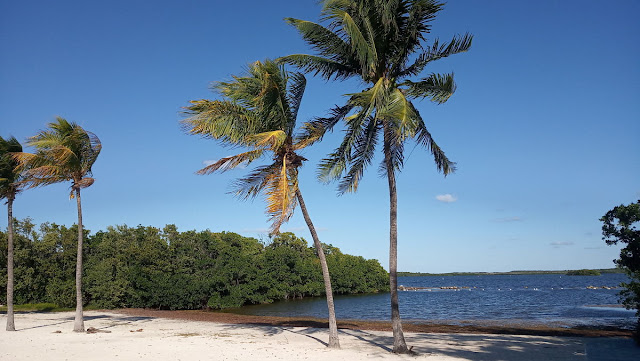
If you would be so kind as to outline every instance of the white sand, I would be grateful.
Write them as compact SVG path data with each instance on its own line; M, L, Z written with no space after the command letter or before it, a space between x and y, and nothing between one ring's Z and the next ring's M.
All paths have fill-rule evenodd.
M235 360L342 360L346 361L369 360L546 360L587 360L588 339L578 338L496 335L431 334L405 333L407 343L418 352L418 356L396 355L389 352L392 342L391 332L340 330L341 350L329 350L323 344L328 338L328 330L299 327L266 327L126 316L121 314L98 311L86 311L85 316L85 326L111 332L90 334L73 332L73 312L16 314L15 321L18 332L5 332L6 315L0 316L0 360L152 360L156 361Z

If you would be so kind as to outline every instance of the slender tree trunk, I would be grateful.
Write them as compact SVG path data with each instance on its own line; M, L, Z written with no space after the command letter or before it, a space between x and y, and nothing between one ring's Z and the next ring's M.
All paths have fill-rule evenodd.
M393 348L393 353L410 353L405 341L402 327L399 309L397 282L397 193L395 175L395 170L391 156L390 146L392 137L389 133L386 123L384 129L384 151L386 171L389 186L390 208L390 237L389 260L390 289L391 303L391 317L394 341Z
M6 331L15 331L13 297L14 299L14 262L13 221L12 210L14 197L9 194L7 205L8 203L8 243L7 266L7 295L6 299L7 303L7 318Z
M76 276L76 309L73 332L84 332L83 308L82 287L82 278L83 256L83 233L82 214L80 193L80 189L76 187L75 194L77 203L78 217L78 244L77 253Z
M300 207L314 242L315 247L320 261L324 282L329 316L329 339L328 348L340 348L336 317L335 313L332 289L330 277L325 255L320 241L317 234L314 226L310 218L301 193L299 189L296 193Z

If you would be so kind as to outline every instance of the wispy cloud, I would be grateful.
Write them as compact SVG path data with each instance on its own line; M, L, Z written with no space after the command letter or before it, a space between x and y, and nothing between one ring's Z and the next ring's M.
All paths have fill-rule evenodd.
M585 250L596 250L601 249L604 247L584 247Z
M554 242L551 242L550 245L556 248L560 247L569 246L573 246L574 244L574 242L566 241L558 241Z
M494 222L502 223L515 222L520 222L524 220L522 218L517 216L512 216L514 217L508 217L498 218L491 220Z
M454 196L450 194L440 194L442 195L438 195L435 197L438 201L446 203L451 203L457 201L457 197Z

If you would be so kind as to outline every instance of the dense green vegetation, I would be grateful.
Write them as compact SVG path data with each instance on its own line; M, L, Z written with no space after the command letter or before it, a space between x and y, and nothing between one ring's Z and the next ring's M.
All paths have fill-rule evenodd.
M630 282L621 284L624 288L620 295L623 304L629 309L635 309L638 317L638 321L636 329L636 341L640 342L640 231L637 227L640 223L640 200L626 205L619 205L608 211L600 220L603 224L602 229L603 240L609 245L620 244L624 246L620 252L620 258L614 261L619 268L623 269L630 279Z
M109 228L86 237L84 251L85 263L83 271L83 298L88 306L101 308L142 307L166 309L217 309L294 298L324 295L324 284L318 259L305 240L290 233L283 233L264 244L255 239L228 232L194 231L180 232L171 224L161 229L143 226L131 227L124 225ZM15 220L15 304L38 303L52 303L62 307L75 306L75 264L77 240L77 226L68 227L61 225L45 223L37 227L28 220ZM344 254L337 248L324 244L335 294L388 291L387 280L388 275L377 260L367 260L361 257ZM0 232L0 265L6 261L7 233ZM5 294L6 268L0 270L0 293Z
M598 270L588 269L582 269L580 270L573 270L567 271L566 275L571 276L600 276L601 274Z
M494 275L539 275L550 274L567 275L574 272L580 272L580 270L570 270L548 271L537 270L525 271L517 270L519 271L499 272L462 272L440 273L405 272L398 272L398 275L403 277L420 276L471 276ZM599 274L610 273L624 273L624 270L617 268L611 268L609 269L600 269L586 270L596 272Z

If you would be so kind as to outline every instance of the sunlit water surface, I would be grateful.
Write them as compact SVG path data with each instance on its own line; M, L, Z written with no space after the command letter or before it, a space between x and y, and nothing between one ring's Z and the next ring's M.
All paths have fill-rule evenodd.
M429 289L399 292L401 316L405 320L467 324L465 323L536 324L565 327L578 326L609 326L633 329L636 321L634 312L618 306L620 283L628 280L624 274L604 274L600 276L531 275L434 276L424 277L399 277L399 285ZM336 296L335 308L338 319L388 320L390 316L389 293L352 296ZM321 297L290 301L282 301L267 305L246 306L234 311L254 315L277 316L306 316L327 318L327 309L325 299ZM452 290L439 287L458 287Z

